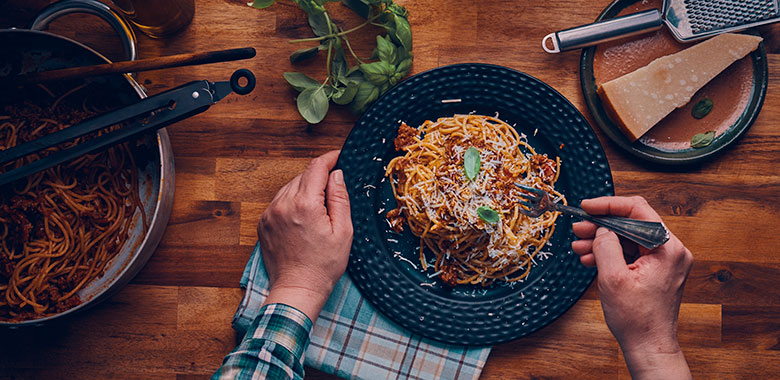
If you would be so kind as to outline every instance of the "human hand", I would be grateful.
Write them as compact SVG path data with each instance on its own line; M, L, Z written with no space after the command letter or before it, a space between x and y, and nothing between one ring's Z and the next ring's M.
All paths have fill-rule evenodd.
M298 308L314 321L338 280L346 269L353 233L348 195L341 170L330 171L336 166L339 151L332 151L312 160L303 172L281 188L261 217L257 229L264 262L271 285L270 293L265 303L282 303Z
M693 262L693 255L672 233L668 242L651 251L627 240L620 240L614 232L589 222L580 222L573 225L573 232L581 239L572 243L572 250L579 255L582 263L587 266L598 266L598 285L602 307L607 325L620 344L633 378L663 378L667 379L690 378L690 373L677 341L677 323L683 288ZM581 206L584 211L594 215L609 215L661 222L661 218L642 197L603 197L582 201ZM636 260L627 264L626 257Z

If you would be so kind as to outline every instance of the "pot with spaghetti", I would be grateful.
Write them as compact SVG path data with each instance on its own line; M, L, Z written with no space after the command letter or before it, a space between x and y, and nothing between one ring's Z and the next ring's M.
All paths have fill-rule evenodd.
M162 235L171 211L174 179L172 154L166 130L162 129L134 140L83 156L0 187L0 327L37 326L85 309L105 299L122 287L141 269L154 251ZM128 76L114 75L82 80L23 87L0 93L0 151L66 128L94 115L136 102L145 95L139 85ZM47 33L24 30L0 30L0 44L9 53L0 57L0 81L5 74L105 63L106 59L84 46L68 39ZM1 173L95 137L103 130L36 153L0 166ZM43 61L34 59L42 55L49 58Z
M489 285L497 281L512 283L528 277L536 256L550 254L543 250L554 232L558 212L547 212L534 219L520 212L518 183L544 190L565 203L565 197L554 189L560 170L560 159L537 153L514 128L496 117L476 115L455 115L432 121L426 121L416 129L401 122L395 144L396 150L406 152L389 162L386 170L399 208L387 212L387 217L393 229L400 233L407 224L414 236L420 237L420 263L424 271L432 265L436 276L446 285L470 284ZM435 255L432 263L425 258L426 246Z

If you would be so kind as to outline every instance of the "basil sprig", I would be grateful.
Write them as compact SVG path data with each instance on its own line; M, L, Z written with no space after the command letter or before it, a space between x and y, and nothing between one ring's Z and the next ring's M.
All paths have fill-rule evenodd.
M488 223L493 224L497 223L500 219L500 215L496 211L491 208L487 206L482 206L477 209L478 216L484 221Z
M464 154L464 168L465 176L470 180L474 180L477 176L481 167L481 162L479 150L473 147L469 147Z
M390 0L341 0L343 4L364 18L365 22L346 31L332 21L325 6L326 2L332 2L340 0L292 0L308 14L308 22L316 37L293 40L290 43L317 42L316 46L296 50L290 56L290 61L294 63L306 60L318 55L320 51L327 51L326 68L328 76L321 82L298 72L284 72L284 77L293 88L299 92L297 103L298 111L308 123L315 124L323 120L328 111L330 101L340 105L348 105L352 111L359 114L370 104L409 73L412 65L412 34L406 9ZM369 59L362 59L355 54L347 35L368 25L375 25L385 29L386 35L376 37L377 45ZM266 8L274 4L276 0L255 0L248 5L259 9ZM348 51L356 63L350 66L345 52Z

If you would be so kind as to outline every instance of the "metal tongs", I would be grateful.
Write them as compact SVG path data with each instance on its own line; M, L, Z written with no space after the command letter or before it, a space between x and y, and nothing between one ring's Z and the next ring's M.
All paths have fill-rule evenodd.
M0 151L0 166L7 163L88 134L125 122L130 122L113 131L108 132L67 149L58 151L47 156L6 172L0 175L0 186L83 155L121 143L144 132L156 130L205 111L212 105L233 92L243 96L249 93L255 88L256 78L249 69L239 69L232 74L229 81L213 82L204 80L191 82L144 99L134 104L93 117L80 123L29 142L4 150ZM243 85L239 84L242 78L247 82Z

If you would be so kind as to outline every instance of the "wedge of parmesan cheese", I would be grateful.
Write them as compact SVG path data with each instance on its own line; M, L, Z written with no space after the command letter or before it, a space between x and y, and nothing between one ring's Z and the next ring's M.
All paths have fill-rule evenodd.
M719 35L674 54L658 58L645 66L599 86L597 91L609 115L631 141L635 141L675 109L683 106L688 103L695 93L734 62L742 58L757 48L762 39L758 36L728 33Z

